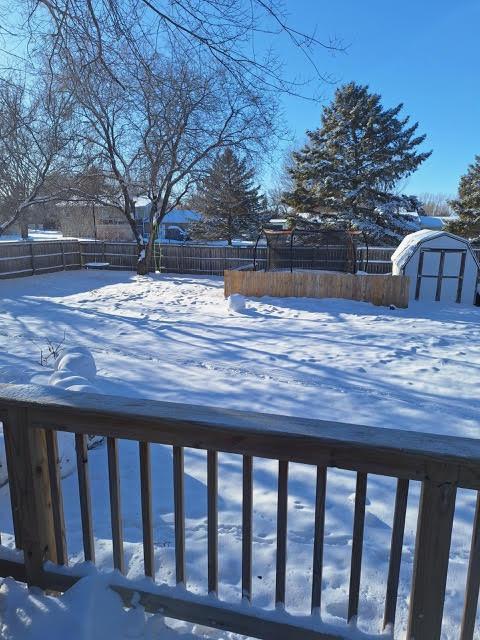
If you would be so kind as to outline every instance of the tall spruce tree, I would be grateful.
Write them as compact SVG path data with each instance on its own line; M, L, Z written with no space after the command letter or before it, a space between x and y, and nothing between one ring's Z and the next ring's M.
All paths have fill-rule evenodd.
M416 135L418 123L408 126L408 117L398 117L403 105L388 109L382 108L380 95L369 92L368 87L352 82L337 89L333 102L323 109L321 128L307 132L309 140L302 150L293 154L294 165L290 171L295 187L285 195L285 201L297 211L309 213L324 224L353 228L364 231L370 238L381 241L401 238L407 233L418 229L418 216L409 216L404 214L418 204L416 200L396 193L395 188L399 181L415 171L431 152L421 152L417 150L425 139L425 135Z
M267 216L266 198L260 193L259 187L254 184L255 172L253 168L248 167L246 160L238 158L231 149L227 149L216 156L205 178L201 183L193 201L193 205L202 215L202 219L191 226L191 233L193 237L206 240L226 240L231 246L233 239L243 236L252 237L259 231Z
M474 163L470 165L466 174L461 177L458 192L458 198L449 203L459 217L448 224L447 229L452 232L463 236L473 241L480 242L480 155L476 155Z

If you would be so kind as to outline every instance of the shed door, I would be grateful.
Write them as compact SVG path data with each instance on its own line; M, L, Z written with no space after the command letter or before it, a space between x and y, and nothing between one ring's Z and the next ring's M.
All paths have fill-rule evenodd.
M420 249L415 296L415 301L419 299L461 303L466 256L467 249L425 249Z

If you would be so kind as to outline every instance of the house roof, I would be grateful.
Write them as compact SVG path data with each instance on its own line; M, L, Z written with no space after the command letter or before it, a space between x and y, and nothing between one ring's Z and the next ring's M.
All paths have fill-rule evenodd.
M441 236L448 236L470 247L469 242L465 239L450 233L442 230L427 229L423 229L406 236L399 245L391 257L392 262L401 268L405 266L415 252L418 246L425 242Z
M201 219L201 214L195 211L191 210L174 209L165 215L161 223L174 224L185 224L195 222Z

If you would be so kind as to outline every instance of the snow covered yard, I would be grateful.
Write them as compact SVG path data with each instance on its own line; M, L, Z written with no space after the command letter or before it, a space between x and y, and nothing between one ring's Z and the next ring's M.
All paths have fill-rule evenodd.
M408 310L391 310L343 300L264 299L229 306L223 298L223 281L219 278L180 276L139 277L126 272L85 271L54 274L0 282L0 381L46 384L53 370L38 365L40 350L49 341L60 342L65 331L67 345L83 345L92 351L99 371L94 384L103 393L293 415L478 438L480 407L478 388L480 364L480 308L414 304ZM354 473L329 470L328 479L322 615L326 622L341 624L346 617L353 514ZM361 596L358 625L362 629L378 633L384 601L395 488L395 480L369 475ZM315 480L313 468L292 464L289 482L287 610L307 614L310 591ZM220 598L234 602L241 597L241 457L219 454L219 496ZM254 496L254 605L273 607L276 521L276 462L255 459ZM187 568L188 588L197 593L206 593L206 456L191 449L186 454ZM174 584L173 513L170 448L152 445L157 580ZM474 491L458 492L445 611L445 639L458 637L475 499ZM120 454L126 557L129 577L142 576L143 565L137 444L122 440ZM112 567L105 447L90 452L97 564L106 570ZM397 620L399 629L405 625L413 555L419 487L412 482L407 516ZM63 480L69 554L73 563L83 560L76 473ZM0 489L0 528L3 544L12 545L7 485ZM149 638L150 629L135 621L133 635ZM20 601L29 610L21 590L4 602ZM0 612L3 592L18 589L9 582L0 593ZM231 637L216 631L212 637Z

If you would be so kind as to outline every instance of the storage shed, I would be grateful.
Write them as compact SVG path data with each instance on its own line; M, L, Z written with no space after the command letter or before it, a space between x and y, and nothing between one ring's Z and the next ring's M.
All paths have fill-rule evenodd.
M417 232L407 235L398 247L392 256L392 275L406 275L410 277L410 299L425 301L431 301L454 302L468 304L475 304L480 265L470 243L465 239L444 231L424 229Z

